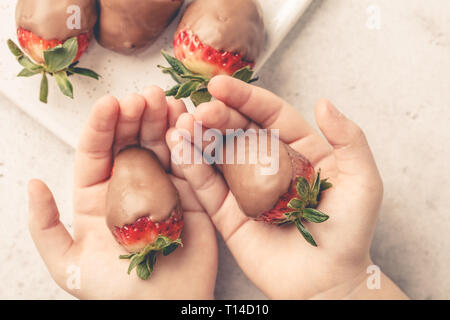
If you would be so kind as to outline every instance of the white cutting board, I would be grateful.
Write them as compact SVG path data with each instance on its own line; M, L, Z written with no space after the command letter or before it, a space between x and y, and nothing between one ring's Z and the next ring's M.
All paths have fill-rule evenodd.
M140 92L145 87L151 84L156 84L165 89L169 88L173 83L169 76L162 74L156 65L161 64L167 65L160 54L161 48L172 53L172 41L174 32L181 15L173 22L150 48L134 56L125 56L106 50L93 41L87 53L82 57L79 66L93 69L102 75L102 79L98 81L88 78L75 76L71 78L74 88L75 99L71 100L60 93L53 79L49 79L50 84L49 91L48 104L41 103L38 98L40 82L40 77L22 78L15 77L21 68L6 46L6 40L11 37L17 44L14 15L16 0L1 0L0 7L0 93L4 95L18 107L35 119L69 145L75 148L80 131L88 116L90 108L95 100L106 94L111 94L120 98L130 92ZM267 43L263 54L256 66L257 71L264 64L307 8L312 0L260 0L264 13L267 35ZM0 124L5 121L9 119L0 119Z

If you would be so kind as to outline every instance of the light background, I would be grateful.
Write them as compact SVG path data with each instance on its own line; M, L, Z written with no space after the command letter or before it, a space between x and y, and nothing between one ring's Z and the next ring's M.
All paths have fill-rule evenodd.
M260 73L261 80L258 84L273 91L293 104L310 122L314 123L313 106L320 97L327 97L365 130L374 152L385 183L385 197L372 248L373 260L411 297L417 299L450 299L450 174L450 0L314 0L312 5ZM34 247L26 227L27 212L26 185L29 178L38 177L45 180L54 192L65 223L70 224L73 151L7 101L0 100L0 299L35 299L72 298L54 284ZM216 298L232 299L260 298L264 297L242 274L230 254L221 241L220 246L220 265L216 291ZM381 14L381 28L375 31L367 28L367 8L372 5L378 6ZM303 276L300 269L295 276ZM0 57L0 63L6 60Z

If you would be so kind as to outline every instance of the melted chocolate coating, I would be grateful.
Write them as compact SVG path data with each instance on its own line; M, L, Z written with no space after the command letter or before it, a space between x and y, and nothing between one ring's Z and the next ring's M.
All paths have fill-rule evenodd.
M196 0L188 6L178 27L177 32L184 30L191 30L199 39L203 43L217 50L221 50L241 54L245 60L253 62L257 59L264 47L265 39L265 31L262 11L257 0Z
M168 25L176 15L180 7L183 3L183 0L99 0L100 10L100 16L98 24L96 28L96 36L98 41L102 46L111 50L126 54L130 54L153 43L160 34Z
M263 213L273 208L276 204L282 195L289 191L294 175L291 159L288 150L289 147L279 141L279 168L277 173L272 175L261 175L261 168L266 167L270 167L270 164L263 164L256 153L257 162L253 164L248 163L250 152L248 145L250 140L243 135L241 135L235 138L234 143L235 150L234 154L235 164L225 164L220 167L231 191L235 197L240 207L245 214L253 218L257 218ZM245 164L237 164L237 150L239 146L238 141L245 138L246 151L245 149L246 159ZM277 155L270 152L273 140L268 137L267 142L268 155L270 159L270 163L276 159ZM255 151L259 153L259 138L257 135L258 147ZM226 159L226 152L224 152L224 159Z
M36 35L46 40L57 40L64 41L72 37L78 36L83 33L92 33L94 27L97 20L97 8L95 0L18 0L16 8L16 22L17 26L30 31ZM77 5L80 9L81 29L68 29L67 22L72 13L67 13L67 8L72 5Z
M153 152L146 149L135 148L131 148L123 151L118 154L115 159L113 173L109 185L106 200L106 220L108 227L112 230L116 227L122 227L125 225L132 224L141 217L148 216L155 222L160 222L169 218L172 212L177 206L179 202L178 192Z

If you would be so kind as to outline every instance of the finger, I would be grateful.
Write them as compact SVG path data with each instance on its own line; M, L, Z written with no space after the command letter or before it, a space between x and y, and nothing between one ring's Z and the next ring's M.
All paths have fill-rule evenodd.
M113 97L107 96L98 100L91 111L88 121L84 128L79 141L75 159L75 185L78 187L87 187L102 182L108 178L110 174L112 162L112 149L115 133L116 124L119 116L119 102Z
M169 127L174 127L179 116L182 114L187 112L187 109L183 101L180 99L169 98L167 101L168 107L168 123Z
M221 206L228 193L228 187L220 174L211 166L204 162L201 154L198 149L193 146L190 142L183 138L183 134L177 129L172 128L168 130L166 137L167 143L171 151L172 157L176 166L181 170L183 175L194 191L199 201L205 210L212 216Z
M316 119L319 127L333 148L334 153L339 172L342 174L355 175L373 174L377 172L376 164L366 138L362 130L354 122L350 120L341 113L328 101L324 99L317 104L315 111Z
M234 109L228 107L222 102L218 100L215 100L207 103L201 104L195 109L194 113L194 117L195 121L202 123L203 127L212 128L219 130L222 134L226 134L226 129L247 129L251 122L244 116L240 113Z
M184 113L179 116L177 121L175 127L180 130L179 132L184 134L184 138L186 139L202 150L209 146L214 146L216 143L221 144L223 141L222 134L219 130L207 128L204 128L200 122L195 121L194 116L189 113Z
M314 130L296 110L286 102L271 92L261 88L243 82L228 76L218 76L211 79L208 89L212 96L226 104L228 106L238 111L251 120L255 122L264 128L271 129L280 129L280 139L289 144L311 134L317 134Z
M187 181L174 176L170 174L171 181L173 182L179 193L180 198L182 207L184 211L204 211L204 209L199 202L194 192Z
M311 162L313 166L316 166L323 163L321 162L332 153L332 149L325 139L322 136L314 134L315 135L310 135L303 138L295 142L290 144L293 149L298 151L304 156Z
M187 113L187 109L185 103L180 99L176 99L172 97L167 100L168 106L168 124L170 128L175 127L178 119L183 113ZM170 165L171 171L174 176L179 178L184 180L184 176L182 172L179 167L174 164L172 160L171 159Z
M146 103L143 97L137 94L131 94L120 100L120 114L116 128L114 148L114 155L125 147L132 145L137 145L139 142L139 132L141 125L141 121L142 115L145 109Z
M168 107L164 91L160 88L156 86L150 86L143 91L143 96L146 102L146 107L144 113L142 122L140 142L142 146L155 152L161 162L166 169L169 167L169 160L170 158L169 151L165 142L165 134L167 129L168 119L167 121L168 111Z
M28 187L29 199L29 231L37 249L55 280L61 270L65 270L64 266L66 263L73 241L71 236L59 219L59 213L55 201L51 192L45 184L38 180L31 180Z

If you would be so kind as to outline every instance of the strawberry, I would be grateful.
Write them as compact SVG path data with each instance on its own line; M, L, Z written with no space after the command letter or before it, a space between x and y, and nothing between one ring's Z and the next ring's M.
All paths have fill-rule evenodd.
M244 57L239 53L229 52L222 50L218 50L202 43L198 37L191 30L182 30L177 33L173 44L174 48L175 57L181 61L188 69L195 73L197 73L210 78L217 75L232 75L237 71L247 66L252 69L254 67L255 63L251 61L246 61Z
M166 51L162 51L162 54L171 67L165 67L158 64L158 68L162 69L163 73L168 74L178 83L170 89L166 91L166 96L173 96L177 99L187 98L189 97L195 106L197 106L202 103L211 101L212 97L207 89L209 82L211 78L194 72L187 68L181 61L165 52ZM250 83L257 81L259 78L253 78L254 71L247 66L238 70L232 74L232 77L239 79L245 82Z
M46 51L62 44L65 43L59 40L45 40L29 31L22 28L17 28L17 37L20 45L27 54L36 62L40 64L45 64L44 55L44 51ZM87 33L84 33L77 36L77 40L78 48L76 56L72 62L77 62L86 51L89 45L91 36Z
M220 166L224 177L243 212L248 216L258 221L262 221L269 224L282 225L294 223L307 241L314 246L318 246L302 222L308 221L315 223L320 223L328 220L329 216L317 209L320 199L321 193L332 186L326 179L321 179L320 170L316 173L310 162L299 153L283 143L279 142L279 153L269 155L272 164L275 159L279 165L278 170L272 174L262 174L261 168L265 166L258 161L250 161L252 152L257 152L259 145L259 136L254 140L258 142L258 148L251 149L246 139L244 151L241 139L251 138L252 134L249 130L245 135L237 135L237 146L234 152L235 156L241 152L246 155L247 162L239 165L237 159L232 163L226 163ZM271 137L268 141L268 149L273 151L271 147L275 138Z
M195 105L212 100L206 88L211 77L221 74L230 75L247 82L253 81L252 76L256 60L264 47L265 37L264 23L259 5L256 0L195 0L189 4L179 24L175 34L173 43L175 57L168 58L167 54L163 53L171 68L162 68L164 73L170 74L178 84L167 92L167 96L175 96L176 99L190 97Z
M256 220L272 224L282 225L291 223L295 223L300 232L311 245L317 246L315 240L302 223L303 219L315 223L319 223L327 221L329 216L322 212L316 209L320 199L321 192L333 186L325 179L320 179L320 171L316 174L312 166L307 160L306 164L299 153L293 154L293 163L296 168L296 175L291 186L287 192L281 196L273 208L262 213Z
M130 254L120 256L119 259L131 259L128 271L129 275L135 267L138 276L145 281L152 275L158 252L166 256L173 252L182 243L180 238L183 226L183 213L180 203L178 193L154 153L148 150L134 147L120 152L115 159L113 171L109 184L107 196L107 207L106 222L116 241Z
M130 254L124 255L120 255L118 259L131 259L128 271L128 275L136 267L137 274L141 279L146 280L152 275L156 261L157 253L161 251L164 256L168 255L178 248L182 244L180 236L183 227L182 210L178 207L173 213L171 217L162 222L153 222L150 216L141 217L135 223L115 228L112 232L115 238Z
M264 25L262 14L257 2L253 0L196 0L191 3L186 10L178 26L174 39L174 48L175 56L193 72L210 77L220 74L232 75L238 70L248 66L252 68L263 47L265 38Z
M118 242L128 251L134 253L138 253L144 250L148 246L154 246L157 242L158 238L165 238L169 242L174 242L179 243L179 240L183 226L182 211L179 207L172 214L170 218L162 222L153 222L149 216L141 217L132 224L126 225L122 227L114 227L113 234Z
M12 40L8 40L8 47L24 69L17 76L22 77L30 77L38 74L42 75L39 100L47 104L48 96L48 75L54 77L59 88L64 95L73 98L73 87L68 77L77 74L99 80L99 75L92 70L76 67L81 56L86 52L93 34L93 29L97 19L97 5L95 0L76 0L76 6L80 11L78 15L73 15L71 8L75 4L70 0L62 0L58 1L48 0L42 0L38 2L34 0L17 0L16 12L17 36L22 51Z

